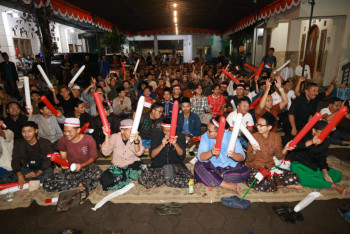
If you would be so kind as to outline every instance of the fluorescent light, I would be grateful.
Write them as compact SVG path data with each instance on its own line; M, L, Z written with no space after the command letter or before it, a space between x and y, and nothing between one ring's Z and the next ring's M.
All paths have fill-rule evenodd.
M176 9L177 5L175 2L173 5Z
M174 16L177 16L177 11L175 9L174 14Z
M177 23L177 17L174 17L174 23Z

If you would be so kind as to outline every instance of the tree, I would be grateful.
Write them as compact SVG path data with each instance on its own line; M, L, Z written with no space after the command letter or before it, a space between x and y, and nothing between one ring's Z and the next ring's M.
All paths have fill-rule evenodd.
M124 47L123 45L124 45L127 43L127 39L126 35L114 28L112 28L114 29L110 32L105 33L102 38L103 39L103 43L110 49L112 53L118 53L123 51Z
M232 40L233 52L230 59L233 63L234 65L238 65L242 66L245 62L247 56L250 56L250 53L244 53L244 49L240 49L240 48L244 47L244 43L248 41L247 40L252 38L254 33L254 27L253 25L251 26L246 28L242 30L236 32L230 35L230 39Z
M31 4L28 5L21 1L21 8L24 12L21 18L24 22L30 22L29 26L33 28L30 29L35 32L38 36L41 32L42 42L41 41L42 46L41 50L45 58L46 64L48 71L48 77L51 77L51 58L56 50L58 49L56 42L53 41L54 31L55 30L54 15L53 10L50 5L46 6L43 5L41 8L36 8L36 14L38 18L38 21L36 19L34 10ZM37 22L40 30L39 32L35 26ZM22 22L17 22L20 23Z

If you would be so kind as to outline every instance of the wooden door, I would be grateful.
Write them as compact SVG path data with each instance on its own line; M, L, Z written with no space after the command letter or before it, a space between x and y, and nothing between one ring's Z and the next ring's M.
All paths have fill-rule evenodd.
M313 25L310 30L309 44L308 45L306 58L305 60L306 64L310 66L311 78L313 78L314 70L315 70L316 54L316 46L318 41L319 33L319 29L317 25Z

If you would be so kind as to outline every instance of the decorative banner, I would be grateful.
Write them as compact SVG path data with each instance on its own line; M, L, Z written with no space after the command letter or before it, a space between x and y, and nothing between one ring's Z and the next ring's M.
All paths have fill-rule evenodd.
M58 112L55 108L46 97L47 96L43 96L39 99L42 99L40 100L44 102L44 103L51 111L55 116L58 116Z
M38 64L37 67L43 77L49 88L52 88L53 86L51 82L44 71L40 64Z
M176 100L173 104L172 114L171 119L171 124L169 136L169 140L170 140L174 138L176 133L177 123L179 108L179 102L177 101Z
M304 137L312 128L322 117L322 113L321 115L318 111L312 118L303 128L294 138L290 143L289 146L290 149L295 147Z
M227 152L232 151L234 150L236 141L237 141L238 136L240 128L242 121L243 115L240 113L238 113L238 114L235 121L232 133L229 144Z
M348 112L348 108L345 106L343 106L335 115L329 122L325 128L322 131L318 137L318 139L319 139L323 142L330 133L339 122L346 116Z
M98 110L101 119L102 125L106 128L106 132L110 137L111 135L111 131L104 108L102 102L100 95L98 92L94 92L93 94L95 101L96 106Z
M281 66L273 72L275 74L281 70L291 62L291 60L289 60Z
M222 68L221 70L224 74L230 78L237 84L239 84L239 82L236 77L229 73L229 72Z
M71 84L75 84L74 83L83 71L85 69L85 65L83 65L78 71L75 75L71 80L69 83Z
M216 140L215 147L216 148L221 150L222 141L225 129L226 120L225 117L221 116L218 129L217 136ZM219 153L215 156L218 157L220 153Z
M122 67L124 74L124 80L126 77L126 71L125 67L124 62L121 62Z
M81 129L80 133L83 134L88 127L89 129L90 123L91 122L87 122Z
M10 183L0 184L0 191L6 189L7 189L18 186L19 185L18 182L12 182ZM26 184L30 182L28 181L25 182Z
M253 109L253 107L254 109L256 105L260 102L261 98L263 95L261 95L249 106L249 110Z
M58 156L60 155L57 154L48 154L51 155L50 160L62 166L66 167L70 167L71 164L65 160Z
M32 109L31 100L30 89L29 82L29 78L26 76L22 77L24 78L24 82L25 96L26 104L26 108Z
M134 134L138 132L138 129L142 114L144 104L145 100L145 97L143 96L141 96L138 101L138 103L136 111L134 120L133 125L131 132L131 134ZM135 140L132 138L131 137L130 142L132 142Z

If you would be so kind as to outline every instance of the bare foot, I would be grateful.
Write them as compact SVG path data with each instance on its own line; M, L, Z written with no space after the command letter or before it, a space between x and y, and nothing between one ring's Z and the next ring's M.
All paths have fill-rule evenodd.
M240 189L237 185L237 184L229 182L223 181L220 185L220 187L230 190L238 194L239 196L240 194Z
M337 184L332 184L331 187L332 188L339 192L343 197L346 193L347 192L345 188Z

